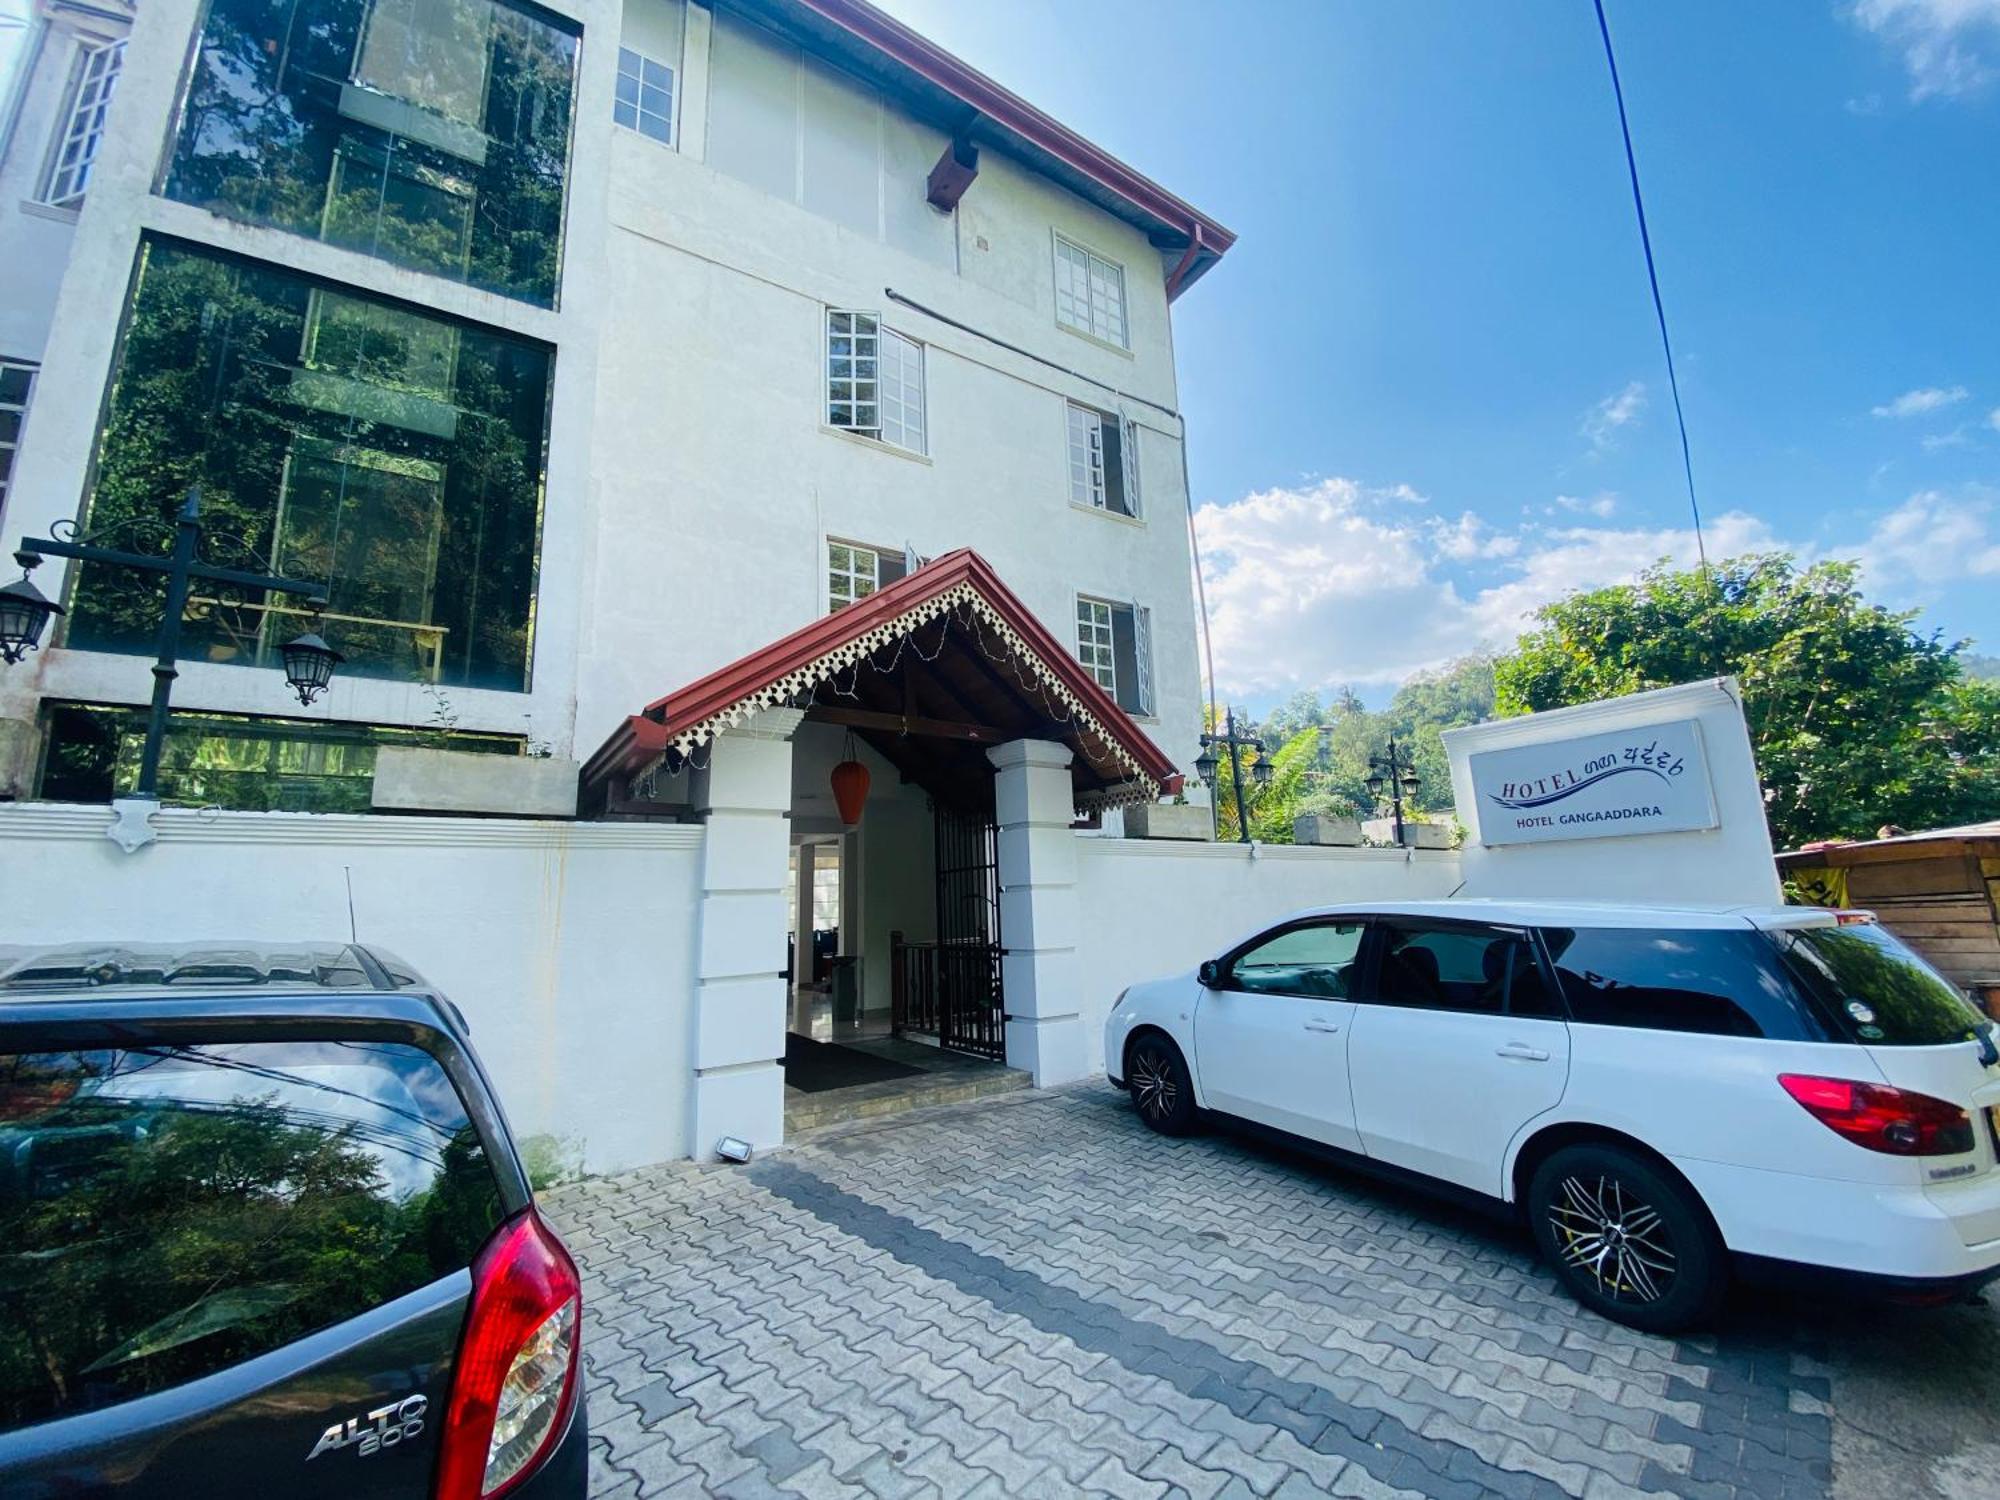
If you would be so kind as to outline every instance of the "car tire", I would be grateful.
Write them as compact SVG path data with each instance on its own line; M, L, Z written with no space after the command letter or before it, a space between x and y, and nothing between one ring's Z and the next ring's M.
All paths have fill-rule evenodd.
M1179 1048L1165 1035L1148 1032L1134 1041L1127 1050L1125 1081L1137 1114L1149 1128L1166 1136L1185 1136L1198 1126L1199 1116L1189 1071Z
M1717 1310L1728 1283L1726 1252L1703 1204L1683 1180L1635 1151L1612 1144L1581 1144L1556 1150L1533 1173L1527 1195L1527 1214L1538 1249L1576 1300L1607 1318L1650 1332L1674 1332L1705 1321Z

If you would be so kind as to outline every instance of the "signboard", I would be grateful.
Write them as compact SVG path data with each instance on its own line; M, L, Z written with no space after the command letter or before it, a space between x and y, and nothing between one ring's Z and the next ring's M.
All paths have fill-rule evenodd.
M1689 719L1474 754L1468 761L1482 843L1500 845L1710 829L1719 826L1698 723Z

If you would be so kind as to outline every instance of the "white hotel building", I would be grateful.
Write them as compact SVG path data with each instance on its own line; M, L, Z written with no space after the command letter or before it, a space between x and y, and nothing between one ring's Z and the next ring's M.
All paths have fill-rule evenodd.
M1022 839L1176 791L1202 726L1187 501L1169 309L1233 242L1222 226L861 0L38 0L0 141L0 542L81 532L134 551L162 551L186 488L199 483L208 562L324 583L324 633L347 658L326 697L290 712L275 647L305 624L298 600L198 590L186 618L160 790L168 805L297 812L466 812L706 824L741 816L761 866L709 881L699 980L772 993L782 955L770 908L737 901L746 880L791 911L793 993L821 984L850 1012L884 1013L906 966L908 1023L1036 1069L1031 888L1007 841L1009 784L1034 785L1033 816L1012 808ZM67 607L40 650L0 672L0 795L35 804L110 803L134 779L162 595L157 578L50 560L34 582ZM714 1037L721 1072L773 1056L772 1007L736 998L758 1033ZM872 785L858 830L837 818L827 776L844 759L868 766ZM752 960L709 954L725 906L751 927ZM776 745L763 786L724 789L727 753L745 762ZM1013 1004L1000 1000L1002 885L1008 904ZM978 1018L940 1019L943 992L979 996ZM1060 1048L1083 1056L1071 1013Z
M0 545L81 532L128 551L159 552L185 491L199 484L208 563L324 585L324 631L347 658L327 695L290 712L274 647L302 628L297 600L212 585L187 607L158 805L106 806L133 788L164 595L146 575L45 561L34 581L67 608L38 649L0 670L0 974L19 945L245 939L265 945L357 935L410 960L463 1008L518 1128L590 1171L779 1140L806 1123L813 1040L964 1068L1010 1088L1099 1070L1110 1000L1131 982L1192 965L1287 910L1334 901L1500 894L1771 901L1777 892L1750 741L1731 685L1709 682L1454 732L1447 745L1470 836L1462 850L1242 845L1148 837L1206 809L1163 807L1198 753L1200 680L1170 306L1232 243L1221 226L859 0L33 0L26 63L0 124ZM1482 834L1472 755L1671 726L1706 746L1709 827L1536 844Z

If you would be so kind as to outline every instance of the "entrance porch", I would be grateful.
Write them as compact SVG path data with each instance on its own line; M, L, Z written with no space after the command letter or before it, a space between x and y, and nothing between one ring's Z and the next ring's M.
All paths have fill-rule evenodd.
M1039 1086L1080 1077L1086 1052L1075 962L1075 822L1106 807L1151 800L1179 786L1179 772L978 556L965 550L934 561L876 593L662 699L626 721L584 768L585 811L608 817L667 816L706 823L695 1001L692 1145L706 1156L724 1136L770 1146L835 1102L810 1097L869 1089L842 1102L875 1109L943 1087L940 1076L980 1072L958 1058L1003 1063ZM854 822L843 821L832 794L834 768L868 787ZM858 1080L820 1088L788 1087L787 1071L850 1074Z

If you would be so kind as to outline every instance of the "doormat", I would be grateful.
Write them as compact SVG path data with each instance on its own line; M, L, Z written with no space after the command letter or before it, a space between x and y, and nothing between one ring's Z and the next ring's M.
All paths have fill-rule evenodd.
M841 1045L821 1042L787 1032L784 1064L786 1086L806 1092L817 1092L920 1075L925 1070Z

